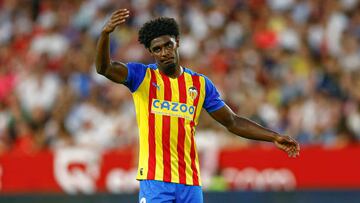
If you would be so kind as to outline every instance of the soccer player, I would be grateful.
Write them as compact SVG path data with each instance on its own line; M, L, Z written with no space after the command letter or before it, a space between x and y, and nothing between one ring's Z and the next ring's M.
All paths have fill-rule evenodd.
M146 22L139 31L138 41L149 51L156 63L147 65L136 62L125 63L111 60L109 52L109 34L129 17L129 11L125 9L119 9L113 13L110 19L104 27L98 41L96 55L96 68L98 73L117 83L123 84L131 91L135 106L139 131L139 158L137 178L140 182L139 202L144 203L166 203L170 202L199 203L203 201L198 158L196 147L194 140L195 130L202 107L217 121L233 133L244 138L272 142L275 146L284 151L291 157L299 156L299 144L289 136L284 136L261 126L243 117L236 115L223 101L214 85L206 76L194 72L187 68L180 65L178 47L179 49L179 28L175 20L171 18L161 17Z

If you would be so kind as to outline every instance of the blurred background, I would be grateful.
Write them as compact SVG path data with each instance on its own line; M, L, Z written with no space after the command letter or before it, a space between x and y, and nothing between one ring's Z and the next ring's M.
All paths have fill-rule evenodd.
M360 5L358 0L181 0L60 0L0 0L0 202L137 202L138 183L135 179L137 163L138 132L131 95L127 88L109 81L96 73L94 65L96 43L103 25L116 8L129 8L131 17L111 35L111 55L114 60L154 63L152 58L137 40L137 31L145 21L159 16L174 17L181 26L180 47L181 65L208 76L215 84L225 101L236 112L278 132L292 136L301 143L302 150L298 159L291 159L270 144L246 140L230 134L203 111L196 135L206 202L360 202L360 43Z

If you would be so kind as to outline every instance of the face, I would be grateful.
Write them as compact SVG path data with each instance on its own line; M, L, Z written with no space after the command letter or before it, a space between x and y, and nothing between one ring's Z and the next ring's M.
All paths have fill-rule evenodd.
M154 58L158 66L161 71L168 75L173 75L178 67L179 61L179 54L178 52L179 40L174 37L168 35L164 35L156 38L151 41L150 45L149 50L151 54Z

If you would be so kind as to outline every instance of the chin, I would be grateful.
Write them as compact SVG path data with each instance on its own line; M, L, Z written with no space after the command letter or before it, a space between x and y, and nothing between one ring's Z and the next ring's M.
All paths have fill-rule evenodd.
M176 64L174 63L169 64L165 65L165 71L164 72L169 75L171 75L175 73L176 69Z
M174 63L169 63L171 64L167 64L166 67L168 69L174 69L175 71L176 67L176 64Z

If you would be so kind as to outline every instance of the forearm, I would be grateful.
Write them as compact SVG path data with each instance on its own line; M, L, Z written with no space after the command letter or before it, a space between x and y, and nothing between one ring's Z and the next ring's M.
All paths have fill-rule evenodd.
M95 63L96 65L96 69L98 73L103 74L105 73L107 68L110 67L110 58L109 39L109 34L110 33L102 32L99 39L97 44L96 55Z
M227 128L231 132L239 136L250 139L264 141L272 142L279 148L287 152L289 156L294 157L298 156L300 148L298 143L289 136L283 136L271 130L261 126L258 124L246 118L237 115L226 105L223 107L210 113L213 118Z
M236 116L234 116L233 124L226 128L229 130L229 131L237 135L248 139L266 141L271 142L275 141L276 138L279 134L254 122L242 117Z

